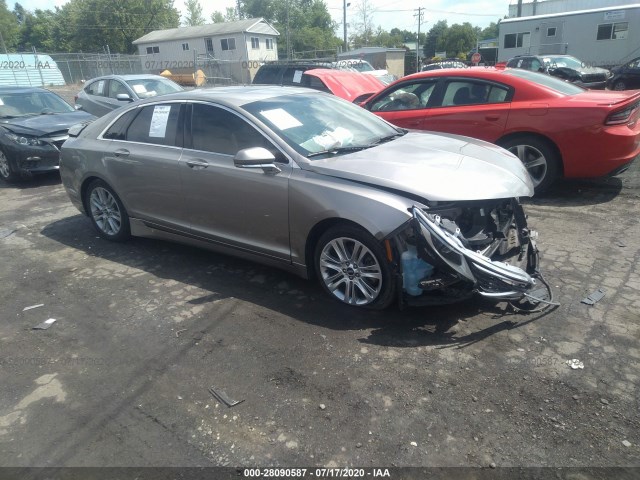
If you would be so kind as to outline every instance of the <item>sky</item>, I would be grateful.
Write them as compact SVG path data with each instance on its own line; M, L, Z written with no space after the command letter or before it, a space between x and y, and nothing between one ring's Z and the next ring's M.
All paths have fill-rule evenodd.
M402 30L417 31L418 24L417 17L417 7L423 7L422 20L420 30L426 32L439 20L447 20L449 24L468 22L474 26L485 27L507 14L510 0L493 1L489 0L431 0L427 2L423 0L368 0L374 11L372 18L375 28L379 26L388 31L395 27ZM208 21L215 10L225 12L226 7L231 7L235 5L235 0L200 0L203 10L203 15ZM67 0L18 0L26 10L48 9L65 4ZM343 5L343 0L324 0L334 20L339 24L337 35L342 39ZM347 34L357 21L357 4L362 0L346 0L351 4L347 9ZM174 5L184 14L184 0L174 0ZM12 8L16 0L7 0L8 7Z

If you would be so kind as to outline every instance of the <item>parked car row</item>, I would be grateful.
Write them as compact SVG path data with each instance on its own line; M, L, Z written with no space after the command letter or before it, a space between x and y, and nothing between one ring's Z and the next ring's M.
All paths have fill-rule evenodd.
M549 186L556 178L613 175L623 172L640 153L640 92L589 90L547 74L528 71L522 68L444 68L409 75L385 87L375 76L347 70L317 68L292 71L291 83L313 89L277 85L260 85L184 91L163 78L109 76L89 81L78 97L79 111L45 89L0 89L0 176L9 182L35 172L60 168L62 181L73 204L88 216L101 237L120 242L132 235L170 239L274 265L304 277L316 277L329 296L354 307L383 308L393 303L427 305L455 302L476 294L499 300L526 302L532 309L551 300L550 290L539 275L538 252L519 200ZM95 108L99 119L85 111Z

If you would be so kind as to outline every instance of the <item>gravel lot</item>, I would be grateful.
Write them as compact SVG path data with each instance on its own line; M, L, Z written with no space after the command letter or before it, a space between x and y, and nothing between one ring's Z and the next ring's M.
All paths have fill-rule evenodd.
M174 244L143 239L113 245L97 237L88 220L71 205L57 175L42 176L14 187L0 183L0 306L0 466L228 466L431 467L640 467L640 404L638 395L640 352L640 167L638 163L618 178L584 182L562 182L544 196L528 202L529 223L540 232L543 272L562 306L544 314L514 314L504 306L477 300L449 307L362 312L331 302L315 283L245 261ZM232 409L218 403L207 390L212 386L243 402ZM579 301L600 287L607 295L592 307ZM31 330L49 317L58 320L47 330ZM585 368L573 369L565 362L577 358Z

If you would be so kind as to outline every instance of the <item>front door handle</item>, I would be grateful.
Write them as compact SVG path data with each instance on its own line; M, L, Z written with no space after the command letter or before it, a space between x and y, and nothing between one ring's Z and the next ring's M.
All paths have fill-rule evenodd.
M208 167L210 165L206 162L197 160L191 160L186 162L186 163L190 168L195 169L204 169Z
M117 157L128 157L130 153L129 150L125 149L119 149L115 151L114 154Z
M488 121L496 121L500 119L500 116L498 115L486 115L485 118Z

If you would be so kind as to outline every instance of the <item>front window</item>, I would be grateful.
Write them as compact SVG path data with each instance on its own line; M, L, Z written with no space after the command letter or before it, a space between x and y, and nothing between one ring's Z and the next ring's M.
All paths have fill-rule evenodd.
M505 74L511 75L528 80L566 95L573 95L581 93L586 90L570 82L569 83L552 76L544 74L521 69L509 69L505 70Z
M187 43L183 43L182 46L183 51L188 51L189 49L189 44Z
M273 50L274 48L274 43L273 39L267 38L266 41L266 49L269 50Z
M257 37L251 37L251 45L252 49L259 49L259 38Z
M222 108L205 104L195 103L192 108L191 130L192 134L192 148L196 150L229 155L235 155L239 150L256 147L263 147L275 153L277 152L269 141L252 126L237 115Z
M0 94L0 117L13 117L59 113L68 113L76 111L59 96L50 92L46 92L34 91L36 92L18 93L12 93Z
M391 111L421 109L427 107L429 100L437 82L435 80L431 81L425 81L412 84L405 84L376 100L371 107L371 111Z
M140 98L146 98L173 93L184 90L179 85L172 81L167 79L157 79L153 78L151 79L142 79L128 80L126 82L137 95Z
M147 47L146 50L147 54L150 54L159 53L159 47L157 46L153 46L151 47Z
M261 120L293 148L304 156L319 157L348 152L370 147L378 142L389 140L402 132L366 110L337 98L323 94L315 95L288 95L255 102L244 105L243 108Z
M230 38L226 39L221 39L221 48L223 51L234 50L236 49L235 42L235 38Z

